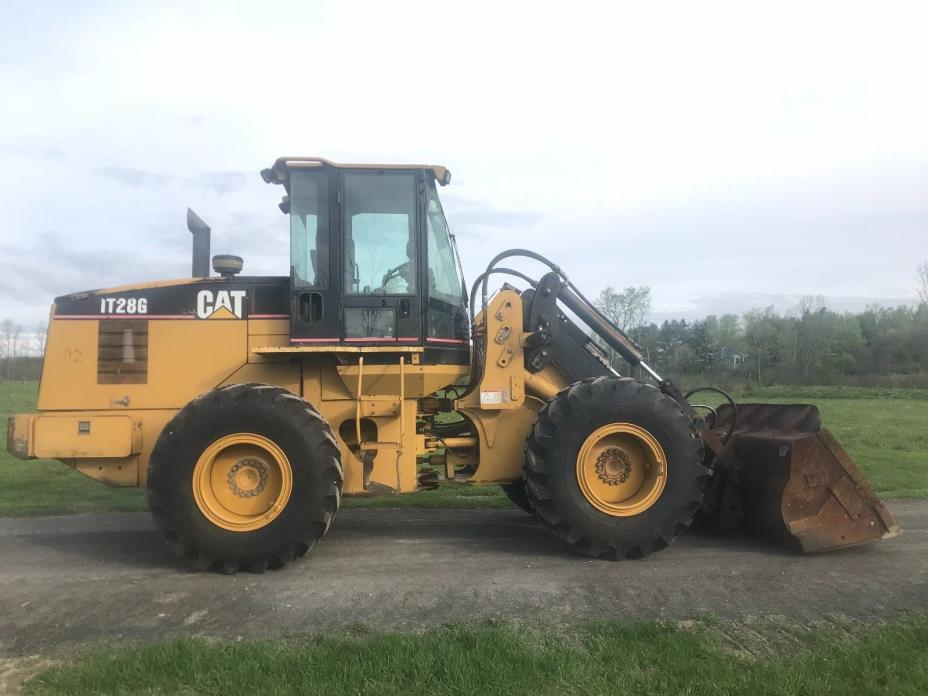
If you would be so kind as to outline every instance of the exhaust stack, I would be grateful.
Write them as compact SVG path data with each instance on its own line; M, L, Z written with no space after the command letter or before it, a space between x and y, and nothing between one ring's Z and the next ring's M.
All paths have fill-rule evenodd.
M210 228L192 209L187 208L187 227L193 236L192 245L192 278L206 278L210 276Z

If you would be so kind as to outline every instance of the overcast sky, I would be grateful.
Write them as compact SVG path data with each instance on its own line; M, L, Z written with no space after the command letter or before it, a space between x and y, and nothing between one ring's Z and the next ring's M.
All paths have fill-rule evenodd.
M213 227L213 252L243 255L246 274L287 274L287 220L276 208L282 190L262 183L257 172L281 155L320 155L343 161L426 162L450 166L454 181L441 192L471 280L496 252L516 245L536 250L559 262L590 296L605 286L651 285L655 317L696 316L774 304L784 310L803 294L823 294L833 307L855 309L874 299L889 305L915 297L915 265L928 255L928 12L924 3L556 3L458 3L348 2L196 3L3 2L0 17L0 312L30 327L44 318L55 294L189 273L190 238L185 228L185 208L191 206Z

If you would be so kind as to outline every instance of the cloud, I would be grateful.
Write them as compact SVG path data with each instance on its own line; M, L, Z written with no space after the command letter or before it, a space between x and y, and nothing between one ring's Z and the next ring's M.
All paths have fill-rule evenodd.
M245 255L247 273L286 273L287 222L275 209L282 190L262 184L256 172L285 151L323 155L337 161L443 162L455 172L452 186L440 190L470 280L506 247L527 247L558 262L589 296L603 287L651 286L656 311L740 312L751 293L877 298L914 296L914 266L925 258L928 91L918 89L928 54L922 36L927 11L916 3L875 13L835 2L765 12L746 2L716 9L693 5L670 24L649 3L601 3L534 13L532 31L524 33L525 11L515 4L491 3L493 23L478 3L431 5L429 13L399 11L392 3L371 4L362 24L347 3L283 2L281 11L171 2L134 10L126 4L70 3L50 12L28 2L0 24L0 68L4 97L0 183L0 319L12 304L41 318L53 293L189 273L190 240L183 214L189 204L213 227L213 249ZM317 70L295 88L292 70L269 70L254 55L277 55L285 33L297 33L322 55L340 55L339 70ZM415 63L434 117L411 118L405 74ZM449 26L440 61L417 61L420 36L437 26ZM58 231L56 240L37 246L41 230ZM198 46L195 61L177 45Z
M456 223L465 227L493 227L509 229L530 227L536 223L542 218L541 214L530 212L508 211L500 211L486 208L484 209L459 212L455 216Z
M188 115L182 115L177 117L177 120L186 126L194 128L198 128L204 124L207 118L202 114L190 114Z
M530 228L542 220L543 215L534 211L500 210L487 203L462 198L451 193L442 192L442 198L451 230L455 235L464 238L486 239L493 230L516 230Z
M0 144L0 154L8 156L19 157L48 161L58 161L63 159L64 155L63 151L54 147L40 146L35 146L20 144Z
M221 195L244 190L249 183L249 179L255 177L254 173L247 173L243 171L216 171L212 172L206 172L197 176L188 178L185 182L195 187L208 190L217 195Z
M102 166L93 171L95 175L113 180L133 187L154 190L160 189L172 181L173 176L152 173L132 168L115 166Z
M0 318L10 315L17 321L28 323L43 317L54 297L75 292L146 280L184 276L189 269L189 248L158 248L157 253L148 239L142 236L135 245L104 249L84 245L70 235L47 230L39 233L27 244L0 245L0 295L4 300ZM24 264L24 260L38 260Z

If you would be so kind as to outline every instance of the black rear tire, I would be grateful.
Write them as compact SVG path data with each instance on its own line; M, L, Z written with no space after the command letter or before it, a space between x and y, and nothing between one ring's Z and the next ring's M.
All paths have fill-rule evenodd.
M211 391L189 403L164 428L154 448L148 470L148 503L155 521L173 550L198 568L231 573L241 570L257 572L280 568L307 553L328 530L339 507L343 477L339 451L329 425L311 405L298 396L278 387L260 384L238 384ZM194 471L201 454L222 437L239 433L254 433L274 443L286 455L292 475L292 489L283 509L266 525L250 531L237 531L222 527L208 519L197 503L194 493Z
M555 535L581 554L608 559L640 558L667 546L688 527L702 500L706 471L703 465L703 448L693 423L676 402L653 386L625 378L600 377L573 384L554 397L541 411L527 439L524 468L528 498L538 517ZM666 482L656 501L638 515L616 516L597 509L585 496L578 481L577 458L583 443L597 428L614 423L630 423L647 430L659 443L667 459Z
M507 484L501 484L501 487L511 501L518 507L530 515L534 516L535 512L527 493L524 478L521 477Z

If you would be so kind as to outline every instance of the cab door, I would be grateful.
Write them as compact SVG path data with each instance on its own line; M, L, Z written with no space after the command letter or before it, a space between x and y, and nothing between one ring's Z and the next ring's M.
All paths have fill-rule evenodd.
M291 267L290 274L290 342L296 345L320 345L337 344L340 340L339 299L339 245L337 217L335 210L337 178L330 169L318 167L294 170L290 173L289 198Z
M339 193L343 251L341 272L342 340L349 344L384 344L417 345L422 341L421 309L422 263L419 241L423 202L421 176L416 170L349 170L341 172Z

